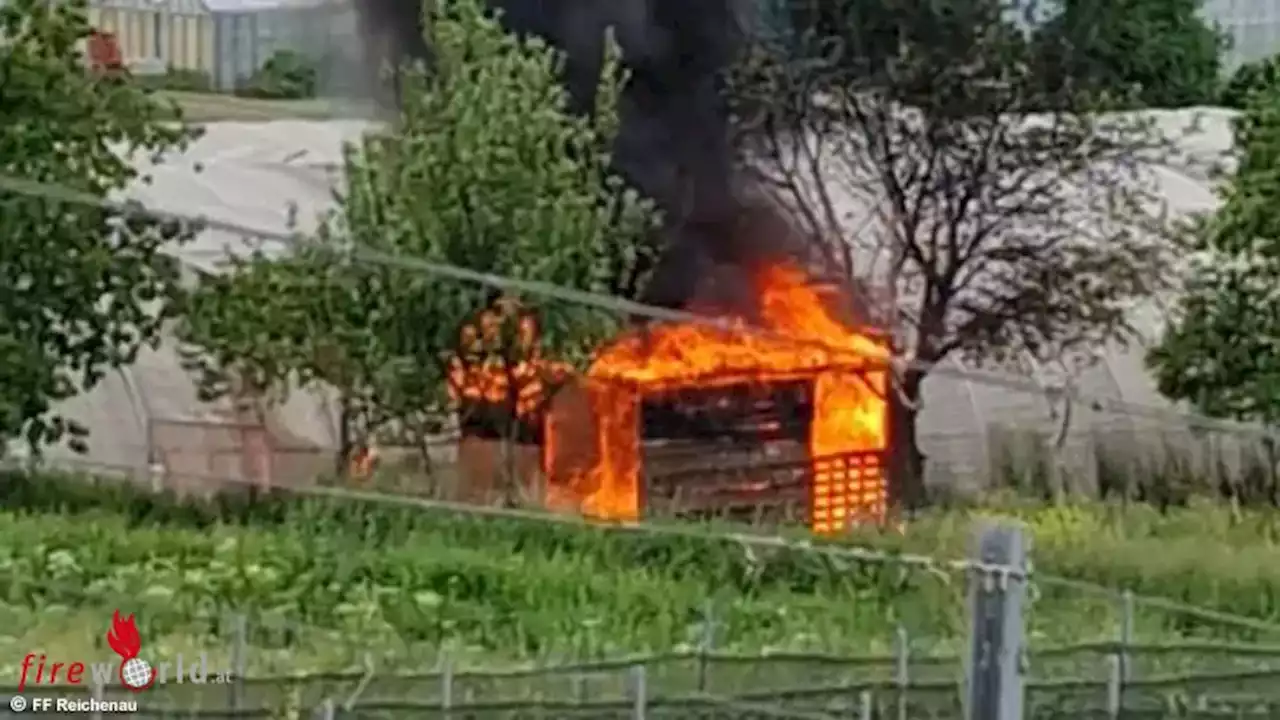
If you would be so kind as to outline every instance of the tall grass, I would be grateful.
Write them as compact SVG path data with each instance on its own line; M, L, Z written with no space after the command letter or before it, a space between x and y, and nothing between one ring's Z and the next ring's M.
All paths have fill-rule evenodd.
M234 612L250 616L251 659L267 664L293 656L293 667L346 665L370 651L390 662L430 662L441 648L479 661L594 657L691 646L702 638L709 615L718 648L747 651L790 649L843 653L888 650L900 625L918 652L953 651L965 640L965 577L940 570L913 570L892 562L832 561L798 550L759 551L732 542L615 532L605 528L475 516L388 504L230 494L199 502L152 495L117 482L9 474L0 483L0 612L4 627L26 629L0 640L0 653L66 643L69 628L86 640L65 652L94 652L111 609L137 612L146 635L176 648L228 648L224 619ZM1049 507L1007 502L999 509L944 510L915 519L904 534L861 530L840 541L953 558L966 555L975 521L995 515L1020 518L1030 527L1037 573L1071 577L1183 600L1265 620L1280 621L1280 514L1238 511L1206 503L1163 512L1139 506L1090 502ZM1030 637L1037 647L1116 637L1121 605L1114 598L1037 585L1030 613ZM1253 633L1141 606L1136 621L1139 638L1257 636Z

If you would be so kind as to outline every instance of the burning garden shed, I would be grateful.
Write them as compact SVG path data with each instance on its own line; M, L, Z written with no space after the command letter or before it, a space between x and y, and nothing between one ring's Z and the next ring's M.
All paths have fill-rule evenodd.
M473 489L500 484L495 476L514 473L516 481L551 508L605 519L634 520L651 514L748 518L768 522L803 522L820 532L835 532L856 521L882 518L887 504L886 458L888 448L887 345L880 337L841 318L838 286L823 286L789 263L764 263L746 276L753 307L728 310L711 302L692 302L689 309L720 323L666 322L637 325L601 347L584 373L573 377L564 366L533 354L508 368L487 367L481 362L457 363L449 384L455 401L465 406L461 456L466 484ZM481 316L480 328L464 328L463 339L483 343L486 327L495 338L501 311ZM501 465L491 442L508 438L511 462ZM519 318L524 343L535 339L536 326L528 316Z
M548 505L604 518L637 519L647 513L737 515L763 519L804 521L819 533L836 531L859 519L882 518L888 498L884 467L888 448L887 347L879 338L839 321L834 301L795 267L764 264L750 278L757 304L755 317L719 315L727 321L721 326L686 323L651 324L631 330L600 350L585 377L563 388L550 402L544 435L543 460ZM747 330L747 324L767 330L768 334Z

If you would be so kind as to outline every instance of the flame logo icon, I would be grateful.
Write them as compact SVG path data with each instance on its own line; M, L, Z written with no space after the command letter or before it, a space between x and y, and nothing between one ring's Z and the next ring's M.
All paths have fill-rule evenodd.
M107 642L114 652L123 659L117 673L122 685L133 692L140 692L153 686L156 679L156 671L149 663L137 657L141 647L141 640L137 628L134 614L130 614L127 618L122 618L120 611L116 610L113 615L111 628L106 635Z

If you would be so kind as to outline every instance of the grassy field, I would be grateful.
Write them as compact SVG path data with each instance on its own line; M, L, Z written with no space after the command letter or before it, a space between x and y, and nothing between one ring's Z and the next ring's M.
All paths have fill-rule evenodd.
M213 667L230 663L233 616L246 616L249 674L348 669L368 660L404 670L434 666L443 650L464 666L579 659L693 647L702 637L708 613L715 622L715 647L727 651L889 652L899 625L910 635L913 654L952 653L965 641L965 578L938 570L908 570L899 565L825 560L799 551L761 551L704 539L641 536L598 528L328 500L228 497L207 505L185 505L133 491L124 485L13 476L0 482L0 655L17 659L35 650L53 657L110 658L102 639L112 609L137 612L144 639L161 656L206 652ZM1280 515L1239 513L1208 504L1161 514L1147 508L1080 505L1058 508L1010 507L998 513L954 510L914 521L905 535L859 532L849 542L962 558L976 519L993 514L1021 517L1032 530L1037 574L1074 577L1274 622L1280 619ZM1115 597L1039 582L1028 617L1033 648L1117 638L1121 605ZM1138 603L1135 640L1151 642L1185 637L1261 641L1262 634ZM0 683L12 680L17 660L0 668Z

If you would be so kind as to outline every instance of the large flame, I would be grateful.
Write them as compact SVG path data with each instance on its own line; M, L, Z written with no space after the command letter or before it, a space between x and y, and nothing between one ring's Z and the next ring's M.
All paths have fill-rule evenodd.
M753 321L773 332L767 335L746 330L747 320L739 318L723 329L695 323L663 324L627 333L600 351L582 384L559 391L546 420L544 470L548 481L547 502L556 508L580 511L601 518L631 520L640 516L640 441L637 423L641 399L647 394L690 387L712 387L755 380L763 383L807 378L814 382L814 415L808 451L812 463L811 520L814 531L829 532L842 528L860 516L882 517L887 499L880 460L887 447L886 371L888 352L882 341L858 332L834 318L827 302L799 268L776 265L762 268L754 279L759 314Z

